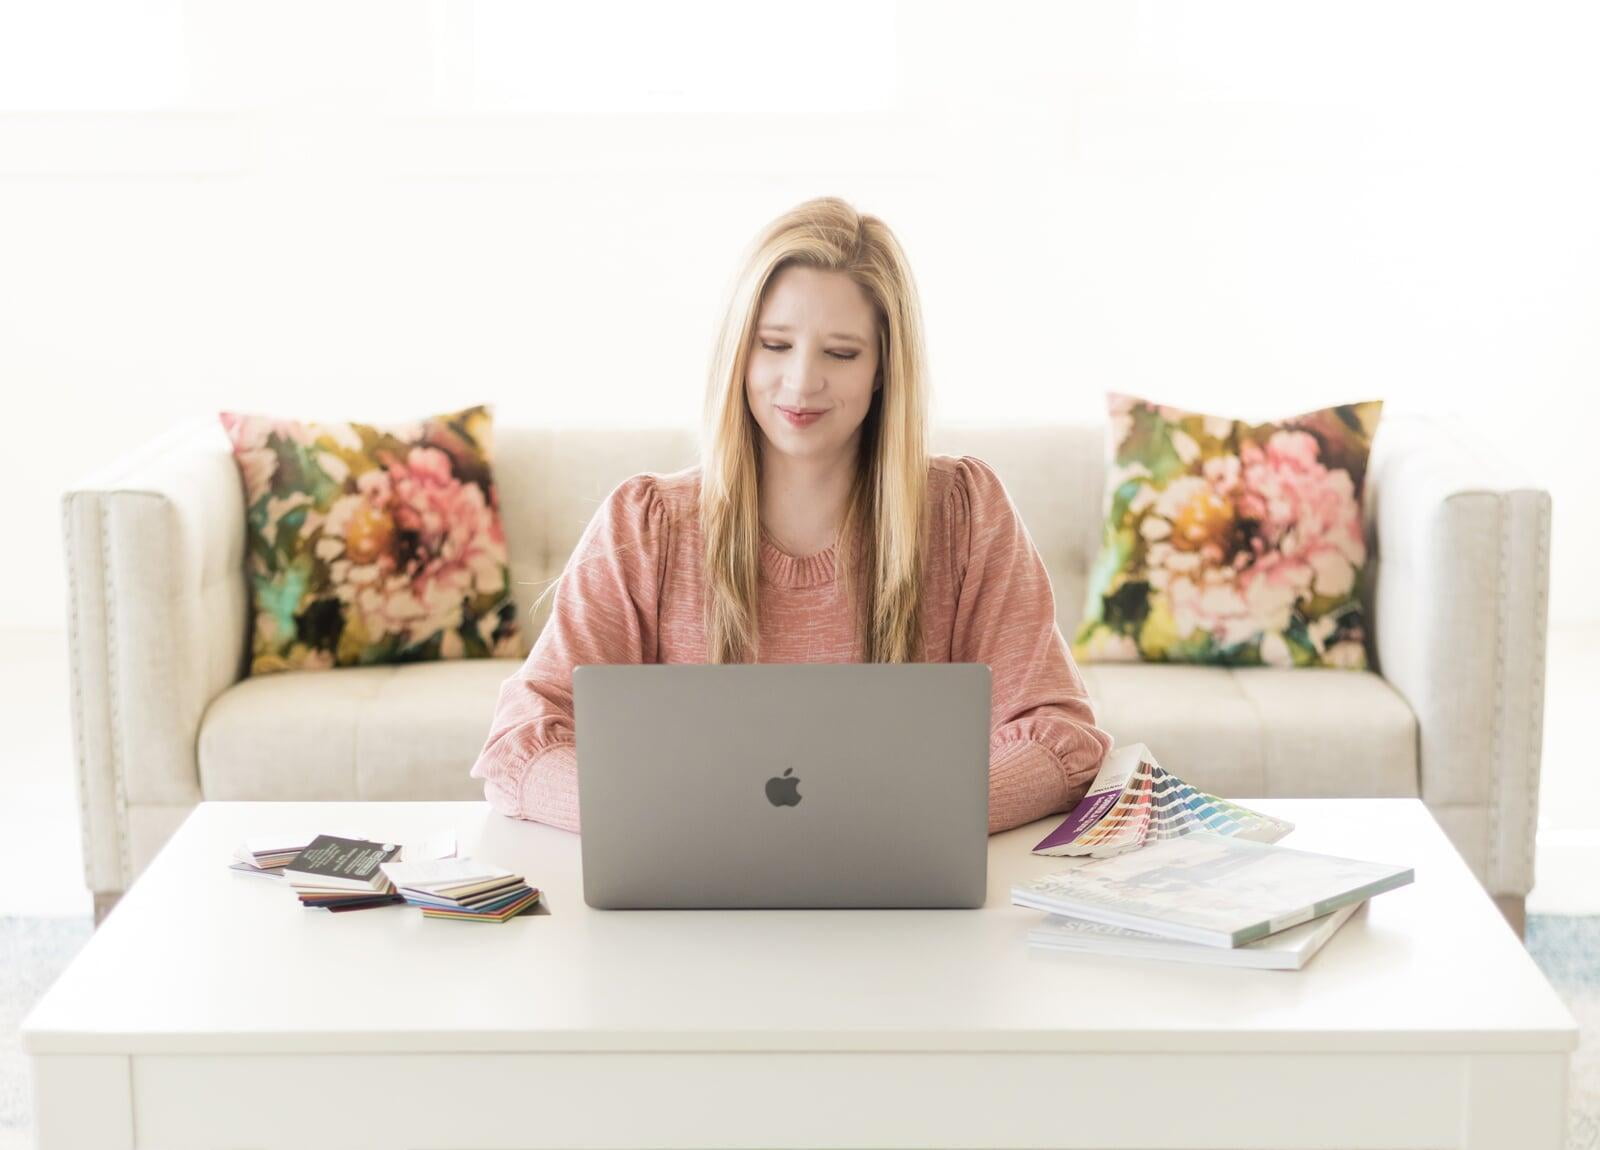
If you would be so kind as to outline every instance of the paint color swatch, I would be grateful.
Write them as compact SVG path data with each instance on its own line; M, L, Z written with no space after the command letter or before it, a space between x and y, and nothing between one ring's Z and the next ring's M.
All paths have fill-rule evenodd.
M1109 751L1091 787L1059 826L1031 850L1042 855L1108 857L1134 850L1149 842L1178 837L1197 830L1273 844L1292 830L1294 823L1259 812L1199 790L1162 768L1142 742Z

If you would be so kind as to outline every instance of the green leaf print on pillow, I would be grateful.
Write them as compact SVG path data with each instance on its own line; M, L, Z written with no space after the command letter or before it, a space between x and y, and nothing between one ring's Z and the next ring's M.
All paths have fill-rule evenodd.
M1090 573L1084 618L1071 646L1081 661L1153 661L1245 665L1366 668L1366 636L1360 599L1361 577L1367 558L1360 500L1367 460L1382 401L1343 405L1260 425L1187 411L1126 395L1108 394L1111 450L1101 548Z
M519 628L490 457L492 419L488 407L478 406L398 426L339 423L316 424L256 415L221 414L241 476L247 511L246 562L254 609L251 673L519 654Z

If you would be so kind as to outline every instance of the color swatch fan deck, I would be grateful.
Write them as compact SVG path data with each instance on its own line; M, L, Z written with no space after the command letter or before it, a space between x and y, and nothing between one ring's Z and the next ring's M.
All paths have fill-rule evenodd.
M1135 743L1109 752L1088 791L1062 822L1031 851L1037 855L1108 857L1131 851L1151 842L1202 831L1265 843L1274 843L1293 830L1294 823L1255 811L1197 789L1161 767L1144 743Z

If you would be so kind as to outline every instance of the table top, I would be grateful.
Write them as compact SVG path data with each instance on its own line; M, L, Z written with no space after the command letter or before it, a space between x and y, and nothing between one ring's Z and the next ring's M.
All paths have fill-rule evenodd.
M1029 852L1063 818L1057 815L990 837L988 904L967 910L594 910L582 901L579 836L550 826L504 818L480 802L268 803L204 802L194 810L22 1024L23 1045L31 1054L519 1051L1550 1052L1577 1048L1576 1024L1469 869L1419 799L1238 799L1297 824L1281 845L1414 866L1415 883L1371 898L1300 971L1254 970L1042 950L1025 939L1044 914L1009 903L1012 883L1060 868L1062 860ZM233 849L248 837L302 830L408 842L454 828L462 855L478 854L517 869L542 890L550 913L494 924L430 920L405 904L339 914L302 908L285 882L229 870Z

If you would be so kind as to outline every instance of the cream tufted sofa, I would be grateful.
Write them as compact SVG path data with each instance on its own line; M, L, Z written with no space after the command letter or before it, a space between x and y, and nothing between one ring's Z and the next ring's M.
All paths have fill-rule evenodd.
M1083 664L1100 722L1118 741L1145 741L1165 767L1220 796L1420 796L1516 927L1531 884L1541 744L1550 499L1452 426L1432 420L1386 417L1375 440L1365 503L1373 561L1366 593L1377 671ZM467 774L485 735L500 681L516 669L517 660L474 660L244 677L249 627L241 485L223 432L212 418L186 425L65 492L62 511L70 594L71 696L87 881L103 914L199 800L481 799L481 785ZM616 483L639 471L671 471L696 461L692 429L563 430L498 425L494 460L518 598L525 611L561 567L593 512ZM1051 573L1060 628L1069 639L1081 613L1087 572L1099 540L1103 427L1066 426L938 428L933 451L981 456L1000 473ZM548 597L525 630L524 652L549 613Z

